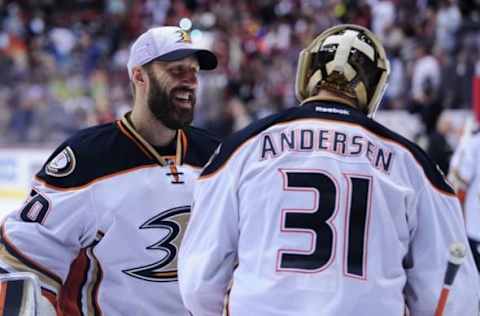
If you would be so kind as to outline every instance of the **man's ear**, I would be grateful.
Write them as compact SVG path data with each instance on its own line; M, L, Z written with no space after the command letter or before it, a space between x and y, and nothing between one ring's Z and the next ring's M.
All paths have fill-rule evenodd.
M140 67L136 67L132 69L132 81L137 84L144 85L146 81L145 82L146 75L141 69Z

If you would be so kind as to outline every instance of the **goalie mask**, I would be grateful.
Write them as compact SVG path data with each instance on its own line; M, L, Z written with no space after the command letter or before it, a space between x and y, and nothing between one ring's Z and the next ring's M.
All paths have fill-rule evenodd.
M360 110L369 116L373 117L385 90L390 69L384 48L375 35L366 28L355 25L344 24L330 28L316 37L310 45L300 53L298 63L295 87L297 99L301 102L316 95L320 90L324 89L348 99L355 103Z

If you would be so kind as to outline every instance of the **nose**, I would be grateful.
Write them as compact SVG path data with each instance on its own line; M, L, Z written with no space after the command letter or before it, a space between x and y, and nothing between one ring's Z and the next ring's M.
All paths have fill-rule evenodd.
M191 71L186 73L182 81L183 83L188 85L189 87L193 89L197 88L198 82L197 74L195 71Z

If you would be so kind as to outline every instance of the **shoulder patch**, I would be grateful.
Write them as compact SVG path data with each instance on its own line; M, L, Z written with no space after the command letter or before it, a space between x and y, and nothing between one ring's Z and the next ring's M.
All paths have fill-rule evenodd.
M145 154L137 144L125 134L121 130L117 124L112 122L87 128L79 131L65 141L55 150L41 169L36 175L37 179L55 188L65 189L82 187L97 179L131 169L138 167L155 165L155 161Z
M71 174L75 170L76 164L76 159L73 150L68 146L67 146L45 166L45 173L51 176L56 177L65 177Z

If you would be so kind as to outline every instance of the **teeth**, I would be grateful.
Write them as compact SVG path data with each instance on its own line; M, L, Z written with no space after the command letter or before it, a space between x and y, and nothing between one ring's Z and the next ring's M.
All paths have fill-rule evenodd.
M182 93L180 92L176 94L176 98L183 100L184 100L188 101L190 98L190 96L188 92L184 92Z

